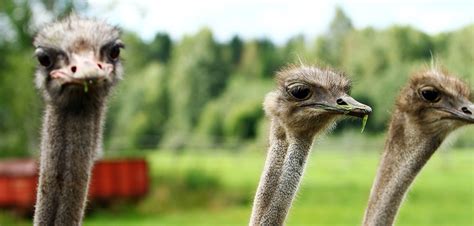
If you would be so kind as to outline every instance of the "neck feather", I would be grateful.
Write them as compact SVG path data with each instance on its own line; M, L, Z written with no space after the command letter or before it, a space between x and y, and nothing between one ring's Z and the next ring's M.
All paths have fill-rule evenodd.
M293 200L297 191L303 174L307 158L311 149L313 141L313 135L304 135L298 132L297 134L287 131L288 136L288 150L284 159L281 174L277 183L277 187L272 197L269 205L263 214L260 221L260 225L283 225L287 216Z
M405 115L395 113L395 115L401 115L393 117L389 131L389 136L386 142L384 151L372 189L364 219L364 225L392 225L396 216L401 203L410 185L425 164L440 145L444 138L442 134L428 134L422 131L422 125L418 125Z
M40 170L39 187L37 197L36 210L34 220L34 225L81 225L88 187L91 168L97 150L101 145L102 128L104 113L104 105L96 104L89 107L82 108L69 108L47 105L43 126L41 147Z
M282 123L277 119L273 119L272 123L270 139L270 146L266 162L264 171L262 175L255 198L250 223L250 225L283 225L290 207L298 188L313 141L314 137L324 131L334 122L335 118L330 115L321 115L310 122L313 127L309 129L301 130L309 125L303 123L300 127L293 124L288 127L284 127Z
M268 206L278 185L278 181L280 177L288 146L287 138L284 129L278 121L279 120L273 119L271 123L269 145L265 164L253 203L252 213L249 225L259 225L260 220L264 211Z

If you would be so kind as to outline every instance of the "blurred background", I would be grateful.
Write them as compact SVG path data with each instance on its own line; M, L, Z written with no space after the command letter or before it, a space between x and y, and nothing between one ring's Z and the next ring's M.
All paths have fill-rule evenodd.
M278 69L291 62L332 66L348 73L354 82L352 94L357 99L372 106L374 110L362 135L360 120L345 120L331 133L317 140L301 188L288 219L288 225L356 225L360 223L383 145L386 127L395 97L410 74L435 62L466 81L474 88L474 3L470 1L322 1L316 4L309 1L151 1L105 0L101 1L47 0L0 0L0 160L38 158L40 128L43 104L33 85L33 74L36 60L33 56L32 37L43 24L65 16L74 11L80 15L103 19L123 29L125 77L111 98L104 138L104 159L143 158L148 162L150 183L147 194L141 198L108 200L104 203L90 202L83 225L246 225L250 216L253 197L265 159L269 123L262 110L263 96L275 87L273 76ZM473 126L454 132L432 159L412 187L400 211L398 225L474 225L474 130ZM0 225L31 224L31 215L8 207L0 210Z

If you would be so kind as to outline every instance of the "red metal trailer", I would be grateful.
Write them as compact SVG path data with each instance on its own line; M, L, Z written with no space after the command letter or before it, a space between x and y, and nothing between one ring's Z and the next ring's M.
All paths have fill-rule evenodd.
M97 161L94 166L92 174L91 183L89 187L89 200L93 201L98 200L108 200L118 198L136 198L144 196L148 192L149 184L148 165L144 159L112 159ZM23 159L19 160L10 160L0 161L0 207L9 208L14 208L24 210L30 210L34 207L36 196L36 189L38 178L38 163L31 159Z
M95 164L89 189L89 197L92 199L108 199L118 197L140 197L146 194L149 188L148 165L144 159L124 159L120 160L105 160L99 161Z

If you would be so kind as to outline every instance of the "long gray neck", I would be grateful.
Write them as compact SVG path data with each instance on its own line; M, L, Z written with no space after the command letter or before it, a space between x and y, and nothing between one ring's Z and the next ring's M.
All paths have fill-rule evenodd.
M269 145L265 164L253 203L252 213L249 225L259 225L260 220L264 211L268 206L273 196L278 184L287 151L288 147L288 143L284 129L278 121L274 119L271 123Z
M260 220L260 225L283 225L295 195L298 189L299 185L305 166L306 160L312 145L313 137L312 135L304 136L296 135L288 132L288 150L282 166L283 168L280 177L278 181L278 185L272 197L269 205L265 210Z
M389 132L390 136L386 143L385 148L371 192L364 218L363 225L368 226L382 226L393 225L396 216L401 203L410 185L414 180L416 176L439 146L444 139L444 135L438 134L428 134L420 130L421 126L417 126L415 122L409 120L409 118L402 115L392 120Z
M67 225L81 225L85 206L91 169L96 151L101 146L102 126L104 114L104 103L87 106L83 108L59 108L50 104L47 105L43 124L41 147L39 184L37 194L36 210L34 217L34 226Z

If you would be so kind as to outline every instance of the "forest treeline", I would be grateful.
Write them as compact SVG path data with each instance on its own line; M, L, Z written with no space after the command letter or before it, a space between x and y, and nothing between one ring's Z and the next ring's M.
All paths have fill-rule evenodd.
M209 148L264 141L268 123L264 118L262 103L265 94L274 87L273 76L278 69L290 63L314 64L334 67L347 73L353 80L352 96L372 106L374 111L369 119L366 130L368 135L384 132L392 107L395 96L410 74L433 63L441 65L454 74L462 77L472 85L474 81L474 24L454 31L430 35L409 26L394 25L383 29L368 28L356 29L342 9L336 7L333 19L325 33L317 37L295 36L283 44L278 45L266 38L245 40L236 35L228 41L216 41L211 30L206 28L173 41L167 33L157 33L151 41L145 41L133 32L123 31L123 38L126 48L123 52L125 71L124 79L114 93L108 113L105 134L105 147L109 150L127 150L165 148L180 149L192 147ZM33 0L29 1L3 1L0 5L0 104L0 156L36 154L43 105L33 84L33 76L36 60L33 56L32 39L36 26L36 12L46 13L52 18L65 16L72 10L79 12L87 11L87 7L76 1ZM336 134L348 129L360 129L360 121L348 121L337 127ZM473 146L474 142L469 135L464 135L456 144Z

